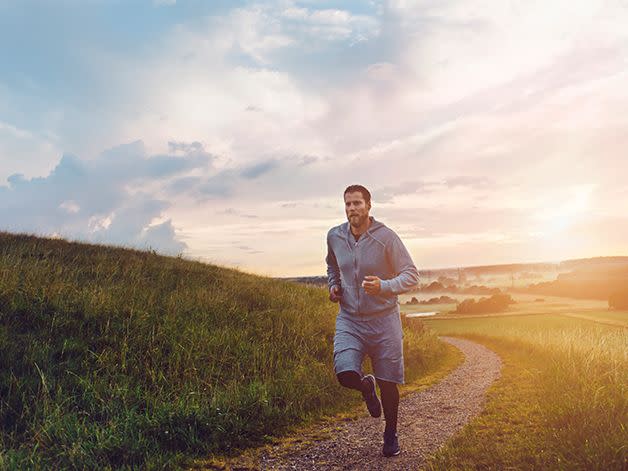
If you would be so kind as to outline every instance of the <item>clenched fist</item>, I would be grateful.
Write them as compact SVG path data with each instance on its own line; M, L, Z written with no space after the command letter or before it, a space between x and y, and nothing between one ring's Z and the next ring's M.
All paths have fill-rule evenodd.
M329 298L332 302L336 303L340 301L342 295L342 291L340 287L336 285L335 285L330 288L329 294Z
M375 295L381 292L381 280L377 276L369 275L365 276L362 285L366 293L371 295Z

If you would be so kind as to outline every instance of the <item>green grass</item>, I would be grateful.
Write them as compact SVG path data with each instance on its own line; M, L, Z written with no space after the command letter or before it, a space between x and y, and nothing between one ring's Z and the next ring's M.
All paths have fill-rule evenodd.
M325 290L261 277L211 265L139 251L0 233L0 469L87 469L176 468L205 454L231 452L263 442L271 435L280 433L292 425L351 406L354 396L336 383L332 366L334 320L337 307L328 302ZM408 381L415 379L438 364L443 347L432 332L422 329L420 323L404 323Z
M295 425L283 436L259 447L246 449L243 453L235 456L226 456L222 454L216 454L196 461L191 469L251 470L259 469L264 457L280 457L294 450L295 446L301 447L305 445L313 444L322 440L333 439L337 431L339 423L363 417L366 411L363 399L359 393L353 392L353 406L346 408L341 412L324 416L310 422ZM464 362L464 356L460 350L450 344L442 343L444 349L439 354L439 363L433 363L419 375L400 387L400 396L402 397L428 388L441 380ZM415 328L421 329L419 321Z
M626 469L628 462L628 329L600 324L586 320L554 315L444 320L429 320L423 321L440 334L463 336L481 343L496 351L504 361L502 376L489 390L485 410L430 461L428 469L596 469L601 470Z

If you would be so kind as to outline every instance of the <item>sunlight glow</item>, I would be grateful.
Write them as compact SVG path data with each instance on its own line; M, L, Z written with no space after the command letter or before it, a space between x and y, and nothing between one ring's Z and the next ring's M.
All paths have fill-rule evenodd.
M552 238L558 235L562 235L578 220L584 215L591 206L591 195L595 188L595 185L588 184L586 185L579 185L570 189L566 198L560 205L553 206L548 202L547 206L538 216L540 227L539 236Z

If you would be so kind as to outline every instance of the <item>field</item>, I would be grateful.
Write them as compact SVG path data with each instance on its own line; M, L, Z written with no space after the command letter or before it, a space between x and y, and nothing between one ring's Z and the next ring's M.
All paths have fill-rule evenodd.
M610 312L589 307L567 309L563 306L554 306L554 313L530 315L522 314L504 316L446 319L431 318L421 321L440 334L460 336L480 342L498 353L504 361L502 376L489 391L485 410L430 461L429 469L571 469L619 470L628 467L628 312Z
M352 407L360 398L338 385L331 367L336 306L329 302L323 289L260 277L211 265L139 251L0 233L0 469L171 469L212 454L232 453L282 434L288 427ZM431 331L405 324L407 379L411 382L434 373L447 355L447 349Z

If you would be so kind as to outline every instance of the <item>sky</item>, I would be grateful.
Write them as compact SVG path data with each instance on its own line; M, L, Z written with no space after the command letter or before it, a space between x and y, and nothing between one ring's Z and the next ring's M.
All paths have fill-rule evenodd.
M271 276L324 275L327 230L346 221L342 192L350 184L363 184L373 193L371 215L399 233L419 269L523 262L556 261L571 258L628 254L628 5L625 1L325 0L213 1L191 0L0 0L0 230L145 249Z

